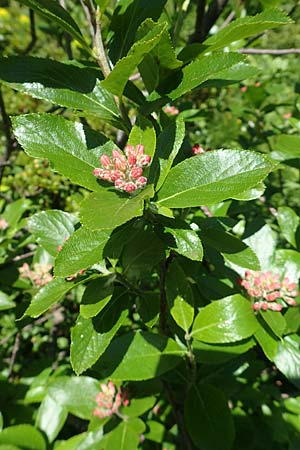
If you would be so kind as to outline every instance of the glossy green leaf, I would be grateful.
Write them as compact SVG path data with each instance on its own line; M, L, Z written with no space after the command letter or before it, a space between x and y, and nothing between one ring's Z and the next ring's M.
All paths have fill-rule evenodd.
M105 448L109 449L128 450L135 450L139 447L140 436L146 428L144 423L141 419L137 418L130 418L120 422L119 425L107 434L105 442L106 446Z
M203 257L203 249L201 241L197 233L190 229L165 227L164 230L173 236L176 245L170 245L176 252L192 260L201 261Z
M145 56L147 54L155 47L161 38L162 34L166 29L167 24L163 22L164 23L158 23L153 26L152 30L147 33L145 37L135 42L125 57L119 60L116 64L114 68L105 80L101 82L102 87L117 96L121 96L124 90L126 84L130 76L141 62Z
M283 334L286 328L286 322L284 317L280 312L276 312L268 310L266 311L260 310L260 313L263 319L272 331L274 334L280 338Z
M143 116L139 115L136 122L131 131L128 140L128 144L135 146L141 143L145 148L145 154L149 155L153 157L155 149L156 143L156 135L154 127L152 123L147 119Z
M269 142L273 151L271 153L271 157L279 161L283 161L298 158L300 158L300 137L296 135L288 135L283 134L279 135L276 135L269 138Z
M267 224L263 225L256 231L256 227L253 233L247 236L247 238L243 240L255 253L259 260L262 271L269 271L273 260L277 241L276 236L271 227Z
M49 211L44 211L34 214L28 221L28 226L30 231L36 238L38 244L42 246L45 250L53 256L56 256L58 252L58 247L64 244L66 239L70 237L74 231L74 225L79 221L74 215L58 210L51 210Z
M221 391L210 385L206 384L200 384L198 385L192 385L189 389L185 400L184 411L184 416L187 429L195 445L204 450L231 450L235 433L233 420L228 406L228 402L224 395Z
M258 315L258 327L255 333L255 338L262 349L264 353L269 360L273 362L278 349L279 340L273 333L270 328L265 321L263 321Z
M278 208L276 217L280 227L282 233L285 238L293 247L297 247L296 236L296 232L300 224L300 219L293 209L287 206L283 206Z
M31 201L27 199L21 198L9 204L8 203L1 215L1 218L6 220L8 223L8 235L10 235L10 230L12 235L14 234L18 226L18 223L20 220L25 211L28 210L31 204Z
M2 311L12 308L16 307L15 306L15 304L10 298L7 294L1 291L0 292L0 311Z
M175 259L168 268L165 286L168 305L170 313L177 324L186 332L188 331L193 322L194 314L194 303L193 292L189 282L183 270L177 261Z
M113 340L105 353L100 359L95 366L95 370L99 373L102 378L108 377L114 380L144 380L157 377L170 370L178 364L179 364L184 353L181 347L173 340L164 336L159 335L146 332L130 332L119 337ZM139 363L143 360L143 364Z
M74 183L78 184L91 190L103 190L93 174L94 168L99 166L99 157L107 150L107 146L101 147L106 143L110 142L103 136L85 127L80 123L74 123L67 120L62 117L48 114L27 114L29 115L17 116L12 118L13 127L15 135L19 143L29 155L35 158L43 158L49 160L54 170L62 174L68 178ZM108 145L114 147L113 142Z
M42 402L37 412L36 422L35 424L39 429L45 433L50 443L53 442L62 428L67 418L68 413L66 409L53 400L50 396L46 396Z
M163 10L166 0L153 0L150 2L147 0L119 0L118 3L117 8L115 8L110 26L112 33L112 37L109 48L109 55L114 63L123 56L126 55L132 46L135 40L137 30L139 26L145 19L150 18L156 21L158 20Z
M275 356L274 361L277 367L288 379L291 382L298 388L300 388L300 339L298 335L295 334L284 337L282 341L279 342L278 350Z
M258 35L265 30L277 27L281 25L291 23L292 21L285 12L275 8L265 10L261 13L254 16L250 16L236 19L203 42L203 45L209 46L208 51L217 50L223 48L236 41L244 39L251 36Z
M95 115L101 119L107 121L113 125L120 125L119 113L113 96L101 86L101 81L102 75L99 69L77 65L63 63L48 59L17 56L10 56L12 57L0 58L0 79L14 89L37 98L45 100L61 106L83 111L83 114Z
M158 136L156 150L150 171L150 182L156 183L156 190L159 190L163 184L172 166L173 162L181 147L185 134L185 125L182 119L179 118L175 121L172 124L163 130L161 134Z
M164 435L166 431L165 426L159 422L157 422L153 420L148 420L147 423L147 430L144 434L144 435L148 441L149 440L159 443L163 442Z
M258 198L262 196L266 188L266 187L263 182L259 182L258 185L252 188L245 190L245 191L238 194L233 197L234 199L244 201L249 201Z
M120 410L121 414L123 414L128 417L136 417L140 416L152 408L153 408L157 400L155 396L148 396L150 397L134 398L130 399L130 402L128 406L123 406Z
M204 364L223 364L228 361L244 353L245 353L255 345L255 342L253 338L248 339L234 343L220 344L210 344L196 340L193 341L192 346L195 357L198 362Z
M187 159L172 168L167 177L165 183L158 194L158 204L169 207L186 207L215 204L231 197L255 185L264 179L275 166L274 162L263 155L254 152L242 150L217 150Z
M19 446L23 449L24 448L27 450L46 450L47 446L43 436L41 432L36 429L31 425L27 424L17 425L8 427L2 430L0 434L0 445L15 446ZM24 447L25 443L26 447Z
M77 24L66 10L58 3L51 0L16 0L20 3L35 11L48 19L52 22L60 27L68 33L75 39L89 52L91 52L90 48L86 42Z
M94 264L99 263L102 258L103 249L110 236L110 232L106 231L92 231L84 227L82 227L75 231L72 235L65 243L58 255L55 261L55 267L54 272L56 277L66 277L76 273L80 270L88 268Z
M253 250L249 247L242 241L236 237L229 233L221 231L215 228L208 228L201 233L201 237L204 244L214 248L222 254L226 260L236 265L256 271L260 271L260 264L258 259L256 255Z
M280 249L275 252L275 256L273 264L273 268L274 272L278 273L282 277L287 277L291 280L289 281L298 283L300 276L300 253L294 250L284 249Z
M76 286L80 284L87 279L83 280L78 279L73 281L65 281L65 279L59 278L55 278L40 289L33 297L29 306L24 314L27 316L33 317L35 318L39 316L43 313L53 305L63 299L66 294Z
M92 416L92 413L96 405L95 399L100 390L100 384L96 379L84 376L76 377L61 376L52 382L48 390L48 394L52 399L55 402L66 409L70 413L82 419L90 420Z
M66 441L59 441L59 445L55 446L55 450L88 450L103 449L105 444L103 428L101 427L94 431L86 432L74 436Z
M103 188L101 192L91 194L82 202L80 214L83 225L92 230L106 230L114 228L126 222L135 217L143 215L144 199L153 196L153 186L149 185L145 189L135 196L131 196L128 194L119 194L115 191L111 191Z
M95 316L102 311L102 310L110 300L112 296L114 285L113 287L114 276L106 276L97 279L88 284L83 294L80 306L80 313L83 318L88 319Z
M126 296L123 291L120 293L115 293L112 299L95 319L86 319L81 316L78 317L76 324L71 331L71 345L70 350L72 367L76 374L79 375L95 364L95 363L104 352L117 332L124 322L128 314L128 306Z
M236 294L214 302L201 309L195 319L191 335L196 339L209 343L225 343L238 341L249 337L254 334L258 326L254 313L251 307L250 302L240 295Z

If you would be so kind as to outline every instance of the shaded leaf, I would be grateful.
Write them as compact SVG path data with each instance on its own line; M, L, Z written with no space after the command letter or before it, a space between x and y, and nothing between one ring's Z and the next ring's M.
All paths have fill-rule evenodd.
M284 337L279 343L277 352L275 356L274 361L277 367L287 378L291 382L297 387L300 388L300 339L298 335L294 334L289 336Z

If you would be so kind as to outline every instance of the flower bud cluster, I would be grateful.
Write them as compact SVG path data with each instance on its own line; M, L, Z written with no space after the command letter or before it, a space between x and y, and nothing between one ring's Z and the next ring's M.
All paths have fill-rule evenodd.
M281 282L279 276L270 272L263 273L259 272L246 271L244 279L239 282L246 290L249 295L254 301L252 306L255 311L260 309L265 310L269 309L275 311L281 311L284 306L296 306L295 298L298 294L296 283L291 282L287 276Z
M200 145L200 144L196 143L192 148L192 153L195 155L206 153L205 152L204 148Z
M8 228L9 224L4 218L1 218L0 221L0 230L4 230Z
M179 109L174 106L170 105L168 105L164 107L163 110L166 114L171 115L178 115L180 111L179 110Z
M111 380L107 384L101 383L101 390L96 398L97 407L93 410L93 415L101 419L108 417L115 413L118 413L120 406L129 406L129 400L127 396L128 394L126 390L122 389L122 387L118 389Z
M135 191L138 189L142 189L146 186L147 178L143 176L143 170L151 163L151 156L144 154L144 147L141 143L135 147L128 145L124 148L125 156L120 151L116 149L112 151L112 160L108 155L104 154L99 158L103 168L95 168L93 172L94 175L99 178L106 181L113 182L116 189L130 193Z
M24 263L19 269L20 274L21 278L25 279L26 278L30 279L36 287L41 287L45 285L50 282L53 278L53 277L49 272L52 268L52 264L45 264L35 263L33 266L33 270L31 270L29 265L27 264L29 263Z

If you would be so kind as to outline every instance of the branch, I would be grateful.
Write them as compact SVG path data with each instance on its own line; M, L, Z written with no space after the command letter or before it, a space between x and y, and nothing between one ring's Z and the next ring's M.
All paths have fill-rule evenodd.
M198 0L197 5L196 17L195 28L193 35L191 35L190 40L191 43L196 42L200 42L203 40L204 24L203 26L205 12L206 0Z
M4 172L6 166L9 165L9 159L14 147L13 142L14 144L14 141L11 134L10 127L10 120L6 110L4 101L1 88L1 84L0 86L0 110L2 118L3 128L4 133L6 140L6 144L3 156L0 162L0 185L2 180Z
M237 51L244 54L268 54L277 56L291 54L300 54L300 48L280 49L269 49L249 48L242 48Z
M65 39L65 49L69 60L72 60L73 58L73 54L72 50L71 45L72 38L70 34L66 32L64 32L63 35ZM59 4L66 10L67 9L66 6L65 0L59 0Z
M35 26L35 18L34 11L31 9L29 9L30 28L31 37L31 41L23 52L24 55L28 54L34 47L36 43L37 39L36 31Z
M220 24L219 30L223 29L224 28L234 19L236 14L235 15L235 11L231 11L227 17L222 24L221 26Z
M227 4L228 0L214 0L210 5L204 19L204 37L206 36L219 17L223 11Z

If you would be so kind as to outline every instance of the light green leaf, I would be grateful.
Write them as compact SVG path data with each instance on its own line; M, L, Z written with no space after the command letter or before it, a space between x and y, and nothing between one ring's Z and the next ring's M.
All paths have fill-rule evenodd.
M265 10L261 13L254 16L250 16L239 18L235 20L212 36L203 42L203 45L209 46L208 51L217 50L223 48L236 41L244 39L251 36L257 35L266 30L277 27L281 25L291 23L292 21L285 12L275 8Z
M100 375L103 378L109 377L113 380L144 380L157 377L170 370L178 364L179 364L184 353L183 349L176 342L171 339L161 335L144 332L130 332L119 337L113 340L105 353L96 364L94 368Z
M284 249L280 249L275 252L275 257L273 263L273 271L277 273L282 277L287 277L291 280L289 281L298 283L298 279L300 278L300 253L294 250Z
M148 396L150 397L134 398L130 399L130 402L128 406L124 406L120 408L121 415L122 414L123 414L128 417L136 417L140 416L150 409L153 408L157 400L155 396Z
M7 294L1 291L0 292L0 311L6 310L12 308L13 308L16 306L15 304L10 298Z
M30 207L31 203L31 201L27 199L22 199L22 198L8 204L5 208L5 209L1 215L1 218L5 219L8 223L9 229L8 231L9 235L13 235L15 232L18 226L18 222L19 222L24 212Z
M66 420L68 415L67 411L64 407L60 405L49 396L46 396L42 402L37 412L36 422L35 426L45 433L50 443L53 442L62 428Z
M26 115L13 117L12 120L14 133L19 143L29 155L35 158L45 158L49 160L54 170L62 174L68 178L73 182L89 189L97 191L103 189L93 174L93 169L99 166L99 158L101 154L105 153L108 147L115 148L114 144L101 135L85 127L80 123L74 123L67 120L62 117L48 114L30 114Z
M76 324L71 331L71 345L70 349L71 355L71 362L73 369L77 375L79 375L95 364L95 363L104 352L117 332L124 322L128 314L128 306L124 291L120 293L115 293L111 300L101 312L97 318L93 319L86 319L81 316L78 317Z
M185 134L185 125L182 119L179 118L170 125L170 126L164 129L158 138L155 155L150 170L150 181L156 183L156 190L159 190L163 184L172 166L173 162L181 147Z
M80 227L77 231L75 231L68 241L66 241L62 249L59 253L55 261L55 267L54 272L56 277L66 277L76 273L82 269L86 269L94 264L99 263L102 258L103 249L110 236L110 232L106 231L92 231L84 227Z
M284 332L286 328L286 322L284 316L279 312L269 311L271 310L264 311L260 310L260 313L263 319L275 335L279 337L280 338Z
M283 206L278 208L276 217L278 221L281 231L286 240L294 247L297 247L296 236L296 232L298 228L300 223L300 219L293 209L287 206Z
M189 389L185 400L184 411L184 416L187 429L195 445L204 450L231 450L235 433L233 420L228 405L228 401L224 396L223 392L208 384L200 384L198 385L192 385Z
M81 111L85 114L94 115L116 126L120 126L120 119L118 110L113 96L101 86L102 73L98 69L69 63L68 64L59 62L50 59L16 56L10 56L12 57L0 58L0 78L4 83L21 92L33 96L31 97L42 99L64 107L72 108Z
M266 188L266 187L263 182L259 182L258 185L245 191L240 193L233 197L233 198L237 200L248 201L258 198L262 196Z
M128 139L128 144L135 146L141 143L145 148L145 154L149 155L153 157L155 149L156 143L156 135L154 127L152 123L147 119L143 116L139 115L135 124L132 129Z
M83 318L88 319L95 316L100 313L110 300L112 296L114 287L113 282L115 277L110 275L108 276L102 277L95 280L88 284L83 294L80 306L80 313Z
M300 158L300 137L297 135L288 135L283 134L279 135L276 135L269 138L269 142L273 151L271 153L271 157L279 161L283 161L298 158Z
M173 260L168 269L166 276L166 284L165 284L167 300L169 307L170 313L177 324L186 332L188 331L193 322L194 314L194 303L193 292L184 272L176 260Z
M16 0L20 3L32 9L38 13L45 17L60 27L68 33L82 45L85 49L87 51L91 54L91 50L81 33L80 29L76 23L67 11L61 6L58 3L51 0Z
M38 244L42 246L51 256L56 256L58 252L58 246L63 245L68 237L69 238L74 231L74 225L79 221L74 215L58 210L51 210L49 211L44 211L34 214L28 221L29 231L36 237Z
M276 337L271 331L264 321L262 321L258 316L258 327L255 333L255 338L262 349L264 353L269 360L273 362L278 349L279 341Z
M31 425L27 424L17 425L8 427L2 430L0 434L0 445L12 445L19 446L24 449L24 443L26 443L26 450L46 450L47 446L43 436L40 432Z
M107 434L105 442L107 449L130 450L135 450L139 447L140 436L146 428L144 423L141 419L137 418L130 418L120 422L112 431Z
M167 177L165 183L158 194L158 204L169 207L186 207L215 204L231 197L255 185L267 176L270 171L275 168L275 163L264 155L249 151L243 150L216 150L204 154L187 159L172 168Z
M276 235L268 224L262 226L259 230L252 234L247 237L244 241L255 253L259 260L262 271L269 271L272 264L273 259L276 246Z
M249 337L253 335L257 329L258 325L249 301L238 294L227 297L221 300L215 301L201 309L196 317L191 334L196 339L209 343L225 343L238 341Z
M172 235L175 241L175 245L170 245L176 252L192 260L198 261L202 261L203 257L203 249L201 241L197 233L190 229L165 227L164 230Z
M114 228L126 222L135 217L143 215L144 199L152 197L154 194L152 185L148 185L145 189L135 196L129 196L125 194L119 194L115 191L111 191L103 188L101 192L91 194L82 202L80 214L83 225L92 230L106 230Z
M275 356L274 361L277 367L287 378L291 382L298 388L300 388L300 339L298 335L295 334L284 337L279 343L278 350Z
M163 23L158 23L153 26L152 30L147 33L145 37L135 42L125 57L119 60L116 64L114 68L105 80L101 82L102 87L115 95L120 97L130 76L143 59L157 44L161 38L162 34L166 29L167 25L164 21Z

